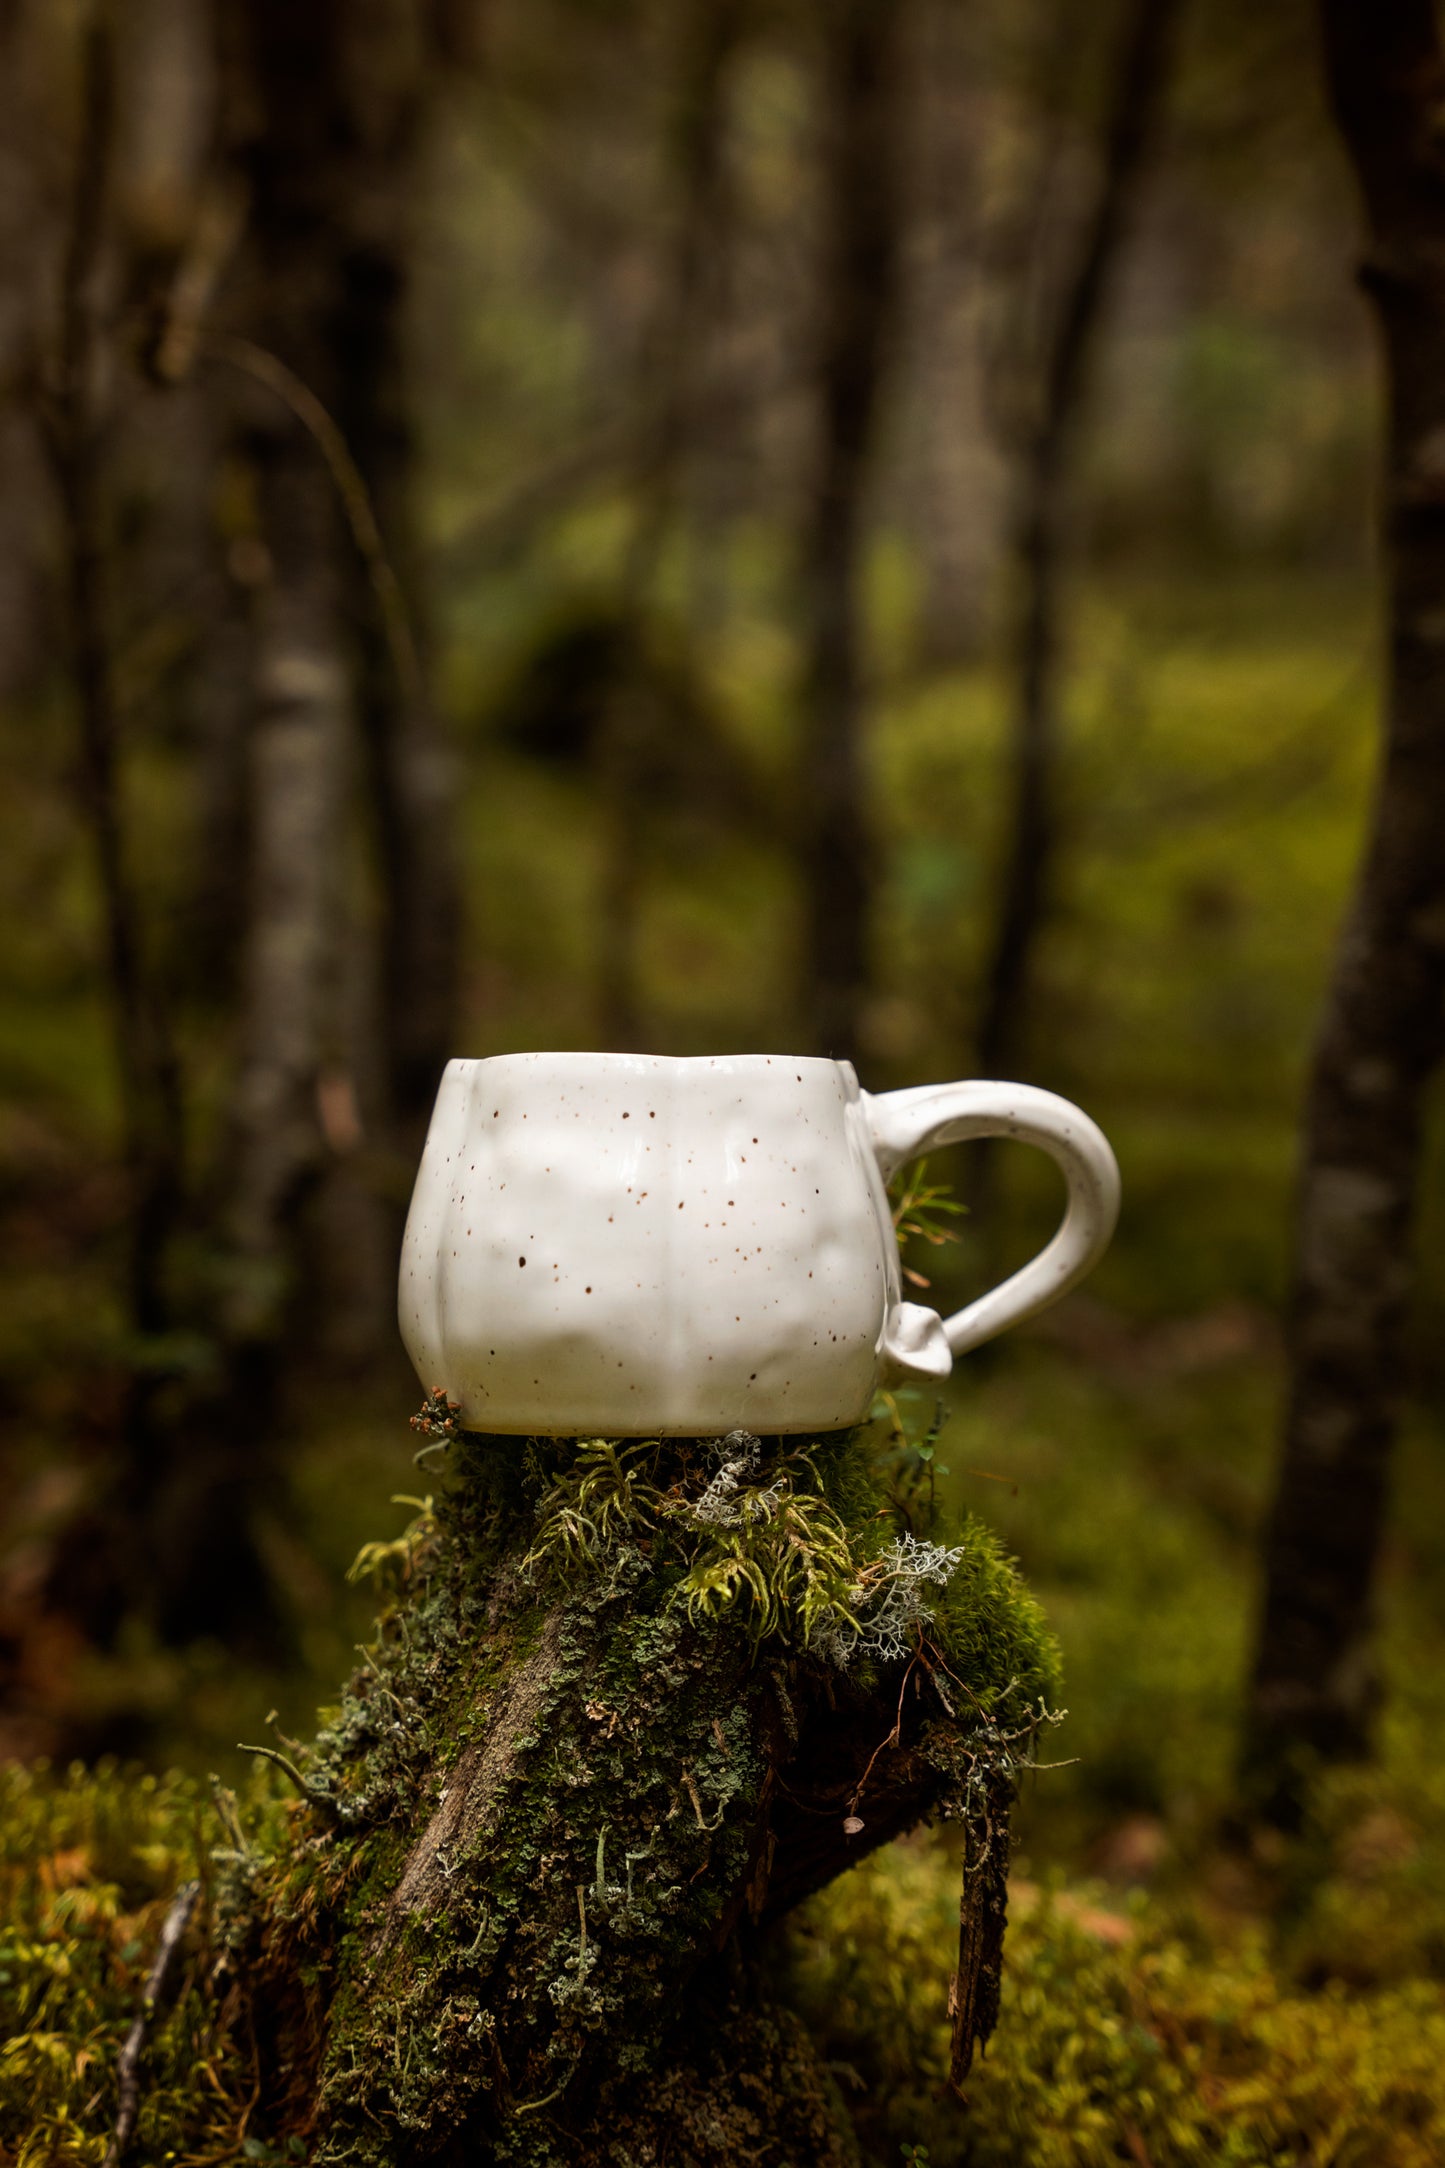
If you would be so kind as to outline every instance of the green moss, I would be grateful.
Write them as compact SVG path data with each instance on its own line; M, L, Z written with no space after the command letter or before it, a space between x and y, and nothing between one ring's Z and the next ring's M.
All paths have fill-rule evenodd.
M1294 1975L1312 1984L1335 1981L1353 1987L1387 1986L1422 1977L1445 1984L1445 1775L1439 1748L1445 1689L1437 1667L1400 1663L1401 1685L1380 1723L1379 1762L1327 1770L1316 1779L1304 1839L1284 1859L1282 1946Z
M1432 2168L1445 2152L1445 1986L1403 1976L1387 1987L1304 1992L1253 1930L1213 1927L1143 1901L1113 1913L1095 1893L1060 1889L1038 1901L1011 1928L1001 2028L969 2082L967 2111L947 2099L946 1966L957 1923L956 1859L936 1840L920 1838L869 1859L807 1907L794 1936L789 1984L814 2043L769 1998L756 1970L717 1968L689 2015L690 2036L663 2099L684 2157L746 2159L777 2139L791 2161L843 2168L851 2157L824 2062L842 2078L869 2160L895 2168L903 2144L925 2146L933 2168L1101 2168L1144 2155L1158 2168L1278 2168L1297 2163ZM310 2150L252 2111L254 2051L225 2019L235 1974L216 1976L224 1903L214 1858L223 1831L203 1787L106 1765L94 1771L8 1770L0 1781L0 2032L0 2158L30 2167L101 2162L115 2107L111 2075L174 1883L198 1873L207 1884L173 2006L158 2019L147 2056L135 2162L288 2161ZM1356 1832L1328 1887L1403 1874L1410 1850L1383 1845L1383 1779L1345 1799L1331 1795L1321 1810L1330 1829ZM261 1775L241 1811L241 1833L252 1859L281 1858L299 1823ZM641 2159L646 2138L627 2093L636 2053L621 2062L612 2140ZM556 2137L525 2117L510 2157L546 2161ZM399 1847L369 1838L360 1871L395 1879ZM322 1850L297 1848L324 1889L337 1880ZM1380 1843L1372 1869L1358 1853L1368 1823ZM292 1893L304 1913L312 1885L298 1873ZM1395 1938L1386 1963L1405 1962Z
M924 2146L931 2168L1104 2168L1146 2159L1156 2168L1279 2168L1308 2163L1340 2168L1430 2168L1445 2155L1445 1988L1419 1981L1369 1993L1303 1993L1271 1959L1259 1930L1213 1925L1140 1900L1127 1913L1107 1910L1095 1892L1060 1889L1041 1897L1010 1929L1000 2026L961 2103L947 2091L948 2030L935 1954L948 1943L956 1900L953 1864L936 1841L918 1841L877 1857L815 1899L793 1929L791 1989L825 2056L853 2073L855 2110L869 2162L893 2166L903 2146Z
M732 1617L757 1650L769 1642L847 1663L905 1651L921 1636L962 1675L964 1691L988 1713L1005 1697L1019 1706L1046 1703L1057 1691L1058 1646L995 1538L972 1516L941 1545L931 1469L932 1442L911 1440L891 1398L888 1423L815 1441L761 1441L740 1432L720 1441L585 1441L550 1475L537 1508L538 1532L522 1570L536 1587L561 1586L568 1576L604 1573L630 1548L641 1546L693 1621Z
M440 1405L423 1422L453 1463L441 1505L422 1500L405 1536L363 1556L394 1590L373 1646L301 1772L320 1814L310 1845L334 1876L338 1852L373 1831L406 1831L406 1840L358 1867L341 1914L296 1846L279 1866L266 1916L289 1927L267 1961L287 1972L307 1963L327 1979L331 2006L316 2079L326 2137L317 2159L388 2159L385 2147L434 2149L445 2130L468 2129L500 2159L539 2164L574 2156L578 2127L553 2128L552 2105L581 2099L610 2124L644 2071L694 2066L677 2030L696 2036L695 1976L709 1994L704 1953L731 1940L766 1837L774 1756L768 1745L795 1726L797 1695L869 1695L878 1676L905 1677L916 1656L957 1718L925 1723L919 1748L942 1812L972 1813L983 1779L1012 1780L1055 1674L1053 1645L995 1544L974 1524L956 1552L915 1533L923 1486L891 1432L805 1441L497 1441L463 1437Z
M951 1664L990 1713L1011 1699L1016 1704L1053 1707L1061 1690L1062 1654L1043 1611L995 1533L971 1513L964 1516L958 1535L963 1554L939 1601L934 1625Z
M149 1837L150 1907L132 1937L137 1966L153 1944L163 1892L192 1867L207 1880L194 1966L147 2069L147 2129L179 2159L187 2146L251 2145L394 2168L466 2146L519 2168L561 2168L583 2149L623 2167L649 2159L663 2097L679 2164L849 2162L853 2143L830 2080L795 2020L772 2006L753 1922L768 1905L779 1773L810 1752L799 1726L820 1721L848 1787L895 1747L901 1757L867 1814L999 1814L1053 1682L1053 1646L995 1543L971 1524L952 1545L937 1540L920 1460L886 1431L817 1441L499 1441L459 1435L446 1408L429 1407L425 1427L450 1461L440 1497L398 1499L412 1514L400 1537L365 1547L355 1566L383 1595L375 1636L310 1746L282 1739L256 1807L178 1786L144 1826L186 1827L185 1854ZM103 2082L139 1993L133 1968L88 2033L76 2004L64 2087L46 2094L43 2158L96 2159L114 2109ZM38 1988L49 1959L31 1956L14 2067L30 2081L57 2049ZM79 2117L73 2153L55 2152L54 2116ZM92 1816L110 1812L114 1777L84 1793ZM41 1816L50 1837L66 1826L58 1794ZM93 1997L114 1950L94 1947Z
M243 2039L230 2022L218 1916L230 1902L232 1860L215 1858L223 1834L205 1790L184 1776L159 1777L107 1762L93 1771L7 1768L0 1775L0 2157L19 2168L101 2162L117 2110L114 2070L119 2049L135 2017L159 1930L177 1883L199 1877L203 1894L185 1944L176 1992L149 2035L134 2159L183 2163L233 2158L242 2143L253 2082ZM247 1818L259 1842L277 1842L285 1815L263 1777L248 1797Z

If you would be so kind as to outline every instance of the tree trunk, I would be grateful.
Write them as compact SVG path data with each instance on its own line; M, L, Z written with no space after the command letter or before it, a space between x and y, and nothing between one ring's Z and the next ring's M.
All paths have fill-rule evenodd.
M331 93L344 103L353 173L335 188L333 237L339 258L338 311L326 328L334 351L338 421L367 492L395 581L396 604L375 592L376 566L357 549L346 550L350 614L360 634L359 708L382 903L380 995L384 1087L393 1151L410 1168L419 1152L442 1069L454 1048L462 914L453 764L434 712L418 652L419 599L410 493L415 452L405 323L415 219L423 176L423 125L434 80L433 61L413 0L355 0L338 19L340 46L332 62Z
M121 721L115 685L109 621L109 527L102 474L106 436L99 400L103 367L99 293L114 121L111 38L105 16L97 16L84 38L76 184L63 281L58 385L53 410L53 458L64 514L65 570L80 729L82 798L94 845L102 906L130 1198L130 1308L133 1325L140 1334L158 1334L168 1321L162 1280L166 1248L181 1192L178 1076L162 1006L146 965L139 903L130 875L118 759Z
M257 2131L306 2138L313 2162L423 2163L666 2160L676 2168L840 2168L857 2160L845 2113L800 2026L769 1997L769 1928L853 1861L931 1813L962 1819L971 1834L956 1988L956 2084L996 2017L1009 1800L1041 1715L1048 1660L1025 1606L1014 1611L981 1531L958 1554L906 1553L914 1580L851 1590L864 1634L843 1663L818 1609L825 1543L841 1539L866 1582L888 1508L859 1439L755 1441L738 1432L725 1441L618 1446L457 1437L447 1506L377 1555L400 1589L335 1719L293 1775L308 1797L274 1858L246 1860L250 1936L231 1934L257 2035ZM747 1553L757 1581L730 1578L724 1561ZM800 1559L814 1577L806 1626ZM916 1601L934 1557L933 1598Z
M115 130L114 57L109 19L99 11L85 30L80 53L81 94L74 192L63 267L56 377L47 417L51 460L61 505L65 585L79 728L81 805L95 854L120 1105L123 1161L127 1180L126 1322L140 1352L128 1375L122 1410L120 1464L113 1472L111 1512L82 1516L61 1541L51 1594L62 1607L83 1610L93 1631L106 1635L158 1566L143 1507L159 1478L154 1399L160 1375L148 1351L173 1322L166 1277L169 1250L183 1204L184 1170L180 1075L163 1001L149 960L124 811L121 760L122 717L116 687L111 624L113 549L105 473L110 434L102 402L108 362L102 304Z
M186 687L191 712L195 770L194 873L190 885L192 921L187 957L193 988L212 1016L233 1016L242 976L244 924L237 904L246 896L251 850L249 829L248 744L251 704L251 649L248 587L227 562L223 538L215 530L199 540L204 553L198 611L203 636ZM211 455L219 454L222 428L218 425L194 433ZM242 546L239 563L244 573L255 550ZM214 378L206 389L214 395Z
M47 258L54 252L53 212L40 183L36 139L44 132L43 103L36 95L34 43L21 8L0 4L0 379L12 392L0 409L0 702L15 704L32 690L48 662L48 583L41 541L54 474L45 470L47 446L41 441L34 401L22 395L34 389L37 372L36 329Z
M993 140L993 102L984 86L979 19L968 10L946 8L925 14L921 29L915 127L920 178L910 221L914 233L907 313L907 405L913 417L903 502L916 535L921 585L917 658L926 671L949 671L980 660L985 650L1006 505L1007 466L988 428L985 327L995 282L986 247L983 179Z
M339 1160L360 1138L366 1101L392 1149L373 1165L410 1165L451 1039L460 916L448 762L430 711L396 565L408 557L406 490L410 453L401 328L426 68L425 15L401 0L297 8L282 0L219 0L224 131L248 201L246 255L228 301L245 334L200 330L200 346L239 388L241 449L252 481L253 526L238 553L251 592L245 831L248 852L238 1054L222 1176L220 1379L199 1423L208 1445L179 1462L165 1504L169 1565L161 1628L175 1639L210 1631L255 1638L271 1618L268 1582L251 1533L255 1505L276 1480L271 1453L298 1332L358 1351L375 1344L379 1292L390 1283L389 1177L373 1190ZM354 922L353 798L365 776L381 898L378 960ZM344 1276L308 1301L307 1223L321 1217Z
M1056 840L1057 709L1061 563L1070 468L1087 382L1110 285L1165 90L1171 39L1182 0L1130 0L1110 89L1100 186L1063 289L1042 366L1039 411L1026 451L1014 541L1020 597L1015 666L1017 683L1006 856L976 1044L976 1070L984 1077L1007 1076L1018 1056L1027 1012L1039 930L1049 905Z
M678 193L678 205L639 373L633 484L635 496L633 527L623 568L616 650L621 666L610 689L596 743L597 796L604 820L603 869L598 916L598 1008L601 1046L623 1051L642 1048L645 1028L637 982L637 948L650 748L668 724L647 666L653 591L659 559L675 514L679 478L688 448L689 403L696 357L702 345L713 262L719 247L723 191L727 71L743 25L743 0L692 0L687 16L666 168Z
M1424 1093L1442 1055L1445 990L1445 412L1445 162L1437 122L1445 92L1445 61L1430 0L1322 0L1321 17L1329 92L1364 200L1370 238L1361 273L1381 326L1389 411L1382 506L1389 640L1384 753L1367 846L1331 977L1308 1093L1290 1311L1290 1377L1281 1466L1265 1547L1265 1587L1245 1754L1246 1790L1263 1813L1286 1826L1297 1818L1311 1765L1364 1752L1377 1693L1373 1652L1373 1593L1400 1397Z
M316 96L331 75L326 12L264 1L223 12L225 113L250 193L245 289L257 297L248 321L263 382L241 383L240 442L253 484L254 528L243 544L251 584L249 716L245 760L249 856L241 943L239 1041L220 1178L219 1386L196 1423L206 1448L176 1454L158 1510L165 1523L167 1568L158 1599L160 1630L173 1642L215 1633L254 1647L275 1640L274 1596L252 1532L255 1504L276 1479L272 1454L295 1302L300 1212L329 1159L319 1103L325 1073L341 1053L337 982L343 894L342 865L354 729L351 646L343 611L344 530L333 476L285 389L294 384L329 408L338 382L327 331L340 313L327 122Z
M195 1459L193 1482L181 1464L172 1501L174 1587L161 1623L173 1640L222 1631L249 1639L269 1612L268 1579L250 1535L253 1504L274 1479L272 1444L280 1420L280 1391L296 1304L297 1240L301 1211L329 1156L319 1114L323 1074L336 1061L341 1023L337 1000L341 903L340 860L349 772L351 692L338 606L333 505L309 444L288 442L281 431L264 447L255 433L261 527L270 569L252 602L252 700L247 759L250 860L242 968L239 1062L230 1105L222 1235L225 1279L219 1319L224 1360L221 1392L210 1418L210 1450Z
M807 658L802 696L802 874L806 920L801 1012L808 1042L818 1053L853 1058L869 981L868 936L876 842L867 817L861 653L861 585L866 483L876 440L880 399L897 312L901 218L901 64L907 12L902 0L832 0L819 17L826 42L824 260L818 376L820 446L801 566Z

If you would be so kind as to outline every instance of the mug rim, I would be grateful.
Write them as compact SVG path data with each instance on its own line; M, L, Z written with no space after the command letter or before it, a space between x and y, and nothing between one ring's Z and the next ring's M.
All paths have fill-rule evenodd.
M486 1056L452 1056L445 1065L449 1069L478 1069L489 1066L541 1062L616 1067L644 1065L671 1068L686 1067L696 1069L726 1067L770 1068L774 1066L822 1068L857 1075L850 1061L829 1056L781 1053L728 1053L682 1056L575 1049L539 1050L519 1050Z

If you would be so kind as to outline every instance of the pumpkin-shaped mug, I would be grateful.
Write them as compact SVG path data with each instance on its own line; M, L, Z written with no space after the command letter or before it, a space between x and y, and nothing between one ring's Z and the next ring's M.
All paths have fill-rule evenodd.
M1088 1272L1107 1244L1118 1213L1119 1179L1113 1152L1097 1125L1061 1097L1021 1084L963 1081L868 1095L848 1062L778 1055L684 1058L564 1051L449 1062L439 1091L407 1220L399 1285L401 1334L425 1387L443 1387L468 1430L506 1434L631 1436L795 1433L845 1428L865 1419L879 1384L946 1378L955 1357L1046 1307ZM1069 1192L1064 1219L1048 1247L1013 1276L948 1319L904 1299L885 1182L898 1165L940 1146L989 1135L1038 1145L1062 1167Z

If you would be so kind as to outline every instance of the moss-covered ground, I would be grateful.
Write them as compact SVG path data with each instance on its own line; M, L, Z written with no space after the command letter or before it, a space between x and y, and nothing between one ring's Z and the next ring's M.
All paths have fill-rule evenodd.
M882 2166L917 2146L932 2168L1101 2168L1142 2161L1168 2168L1433 2168L1445 2152L1445 1987L1419 1976L1366 1985L1312 1974L1254 1923L1215 1906L1177 1905L1096 1885L1015 1884L1000 2029L969 2081L966 2111L946 2091L946 2026L926 1961L949 1929L950 1880L935 1848L912 1844L887 1861L870 1862L815 1902L796 1929L792 1992L833 2060L847 2069L867 2157Z
M969 2080L967 2112L947 2097L946 1969L956 1924L957 1862L936 1838L914 1838L864 1862L805 1910L772 1977L802 2016L849 2101L867 2162L890 2168L913 2146L937 2168L1101 2168L1146 2159L1160 2167L1432 2168L1445 2153L1445 1891L1427 1863L1445 1828L1445 1795L1422 1738L1389 1778L1352 1779L1322 1799L1314 1836L1320 1872L1283 1939L1270 1937L1233 1888L1215 1888L1207 1902L1121 1892L1116 1884L1015 1880L1000 2028ZM204 1786L106 1766L92 1771L8 1771L0 1798L0 2032L0 2159L27 2167L102 2162L114 2101L108 2077L175 1881L198 1872L208 1889L174 2003L154 2028L134 2159L141 2163L285 2162L306 2157L303 2141L270 2140L256 2124L254 2051L227 2019L224 1982L216 1983L216 1851L229 1843ZM259 1774L238 1809L250 1845L261 1853L283 1841L289 1786Z
M1058 1655L1038 1609L980 1522L944 1527L928 1446L893 1426L823 1440L534 1443L460 1436L444 1403L431 1403L424 1424L451 1465L398 1539L366 1546L356 1564L386 1592L373 1641L310 1745L284 1738L258 1758L290 1794L136 1780L112 1768L54 1783L16 1773L5 1866L10 1900L0 1997L12 2028L0 2067L0 2139L18 2160L92 2160L116 2116L116 2063L168 1890L194 1872L204 1887L179 1989L148 2050L141 2143L179 2160L294 2155L324 2163L490 2159L547 2168L585 2157L636 2168L666 2156L682 2165L852 2161L852 2130L821 2051L777 1996L769 1922L888 1836L929 1816L958 1824L970 1855L963 1887L983 1955L965 1971L964 2058L995 2020L997 1908L1013 1792L1053 1714Z

